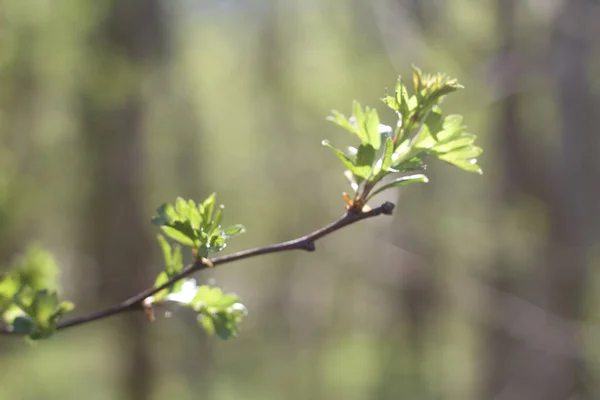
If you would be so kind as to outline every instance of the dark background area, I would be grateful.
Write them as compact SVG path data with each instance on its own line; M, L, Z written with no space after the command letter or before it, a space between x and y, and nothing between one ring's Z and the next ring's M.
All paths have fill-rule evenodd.
M62 297L75 301L77 316L120 301L152 284L162 265L150 218L158 205L179 196L201 200L214 191L226 207L225 224L243 223L248 233L232 241L228 252L298 237L334 219L345 210L340 193L346 189L340 162L319 144L322 138L350 146L351 136L324 119L333 108L349 114L352 100L380 108L383 123L394 121L379 100L384 87L392 88L399 73L409 78L413 62L427 72L445 72L459 79L466 89L447 99L443 109L461 114L485 151L480 160L485 175L468 174L438 161L428 167L429 184L410 186L376 199L395 201L397 213L351 226L319 242L317 252L272 255L228 265L197 277L239 294L250 311L236 340L224 341L204 335L192 314L182 312L148 325L143 315L124 315L69 330L34 347L17 338L0 338L0 399L348 399L449 399L572 400L600 398L599 257L600 159L600 4L592 0L320 0L316 1L0 0L0 265L6 266L32 242L50 249L61 268Z

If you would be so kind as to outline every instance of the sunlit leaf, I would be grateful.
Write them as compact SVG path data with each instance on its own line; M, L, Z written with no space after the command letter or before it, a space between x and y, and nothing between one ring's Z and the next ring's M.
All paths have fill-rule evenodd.
M365 117L361 104L354 100L353 105L353 117L357 128L357 132L362 143L369 143L369 136L365 124Z
M165 260L165 265L169 266L172 262L171 251L171 246L168 242L164 237L163 235L159 234L158 233L157 238L163 254L164 262Z
M455 140L442 144L437 145L432 148L432 150L438 153L447 153L462 147L468 146L474 143L476 139L475 135L465 133L459 138Z
M226 237L229 238L234 237L241 234L245 232L245 228L242 224L237 224L232 226L225 228L223 232Z
M365 120L365 128L368 139L367 143L371 145L375 150L379 149L381 145L381 139L380 124L378 115L376 109L367 109Z
M443 155L439 157L440 159L458 167L466 171L475 173L482 174L481 168L477 164L477 159L467 159L453 158L450 156Z
M326 118L330 121L333 122L357 136L361 141L363 141L357 127L350 122L344 115L339 112L334 110L332 112L333 116Z
M392 161L392 157L394 150L393 142L391 138L389 136L386 140L385 145L381 168L383 171L387 171L388 169L391 165Z
M167 226L162 226L161 228L164 233L169 237L174 240L186 246L194 247L195 243L193 239L188 236L180 231L174 228Z
M413 183L421 182L425 183L428 182L428 178L424 175L420 174L415 174L417 175L406 176L398 178L393 181L383 185L378 188L372 192L370 194L367 200L372 198L377 194L391 188L396 187L402 186Z

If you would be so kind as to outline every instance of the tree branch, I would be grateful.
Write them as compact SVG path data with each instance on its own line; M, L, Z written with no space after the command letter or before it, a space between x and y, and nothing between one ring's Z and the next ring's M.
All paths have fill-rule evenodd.
M391 215L395 205L386 201L380 206L365 212L350 209L336 221L309 234L295 239L263 247L246 250L210 259L200 259L193 263L188 265L162 285L158 287L151 287L120 303L86 315L65 320L57 324L57 331L106 318L118 314L131 311L144 311L144 299L153 295L196 272L206 269L256 256L292 250L298 250L315 251L315 241L356 222L381 215ZM0 327L0 334L12 334L17 335L10 327Z

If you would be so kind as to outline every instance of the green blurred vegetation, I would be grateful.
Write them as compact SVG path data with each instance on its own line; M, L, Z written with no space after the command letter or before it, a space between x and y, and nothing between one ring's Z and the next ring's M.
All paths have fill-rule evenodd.
M117 302L153 284L163 265L150 219L157 205L180 196L201 201L214 191L226 208L225 225L242 223L248 231L227 248L227 252L268 244L305 234L341 215L345 205L339 194L348 188L339 163L319 142L346 143L347 133L325 120L333 108L349 115L352 99L379 109L382 87L392 88L397 75L410 76L411 64L456 77L466 88L443 104L446 112L460 113L486 152L479 160L485 175L468 174L441 163L431 164L428 185L412 185L380 197L398 204L393 218L372 219L345 229L319 242L315 253L288 253L247 260L195 276L242 297L249 311L235 340L221 341L198 330L194 313L181 312L148 325L144 315L123 315L63 332L55 338L31 347L18 338L0 337L0 399L290 399L490 399L519 398L512 390L524 389L530 399L562 399L569 389L597 399L600 348L597 344L598 280L597 162L598 42L592 23L600 11L593 1L356 0L220 2L206 0L164 1L0 0L0 265L6 268L35 241L52 252L58 265L62 298L75 301L77 316ZM392 110L380 114L382 123L393 124Z

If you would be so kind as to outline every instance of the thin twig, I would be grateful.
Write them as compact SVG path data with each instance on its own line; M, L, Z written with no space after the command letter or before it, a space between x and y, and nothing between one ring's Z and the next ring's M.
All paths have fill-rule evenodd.
M118 314L131 311L143 311L145 299L176 283L180 280L198 271L220 265L256 256L292 250L298 250L315 251L315 241L340 229L362 220L382 215L391 215L395 205L386 201L380 206L365 212L356 211L351 209L337 220L328 225L300 238L263 247L246 250L206 260L199 260L183 268L180 272L158 287L151 287L120 303L86 315L65 320L57 324L57 331L106 318ZM15 334L10 327L0 327L0 334Z

